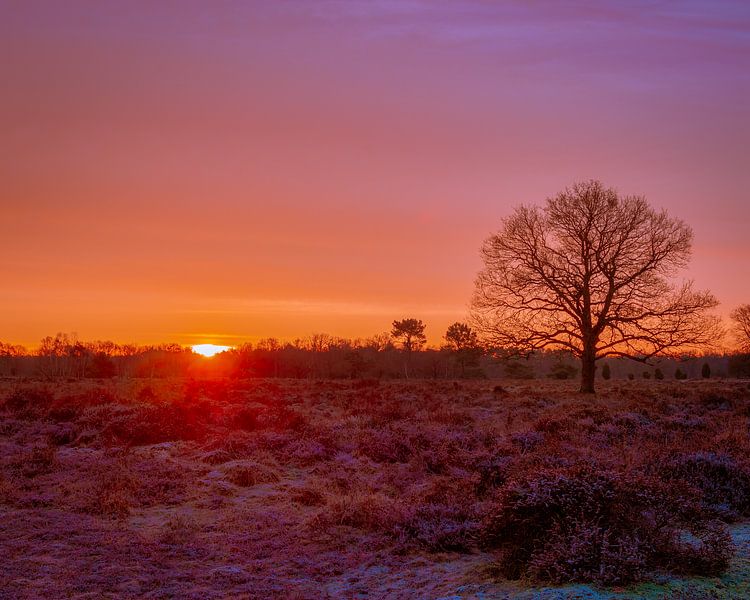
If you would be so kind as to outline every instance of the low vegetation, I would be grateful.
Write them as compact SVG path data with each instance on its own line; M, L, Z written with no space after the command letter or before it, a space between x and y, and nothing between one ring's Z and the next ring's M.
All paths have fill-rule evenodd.
M604 382L599 398L577 394L575 381L458 382L251 380L113 380L51 384L8 380L0 398L0 538L6 575L0 583L0 595L14 593L22 583L30 597L66 597L84 588L119 597L215 597L242 593L307 598L354 596L358 589L398 597L399 590L420 589L427 598L475 590L542 583L590 582L603 586L624 586L665 577L717 576L727 570L736 552L729 527L750 517L750 390L746 382L633 380Z

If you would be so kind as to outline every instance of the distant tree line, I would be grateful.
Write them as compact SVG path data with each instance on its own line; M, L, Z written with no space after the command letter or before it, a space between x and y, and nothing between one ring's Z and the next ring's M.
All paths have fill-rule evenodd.
M572 353L560 350L544 350L522 354L515 349L483 345L472 326L458 321L447 328L439 347L426 347L425 323L415 317L393 321L392 331L361 339L347 339L322 333L287 342L270 337L254 344L246 343L207 359L178 344L143 345L119 344L109 341L79 341L75 335L62 333L44 338L33 352L19 345L0 343L0 376L51 379L103 379L117 377L144 378L193 377L349 379L374 378L461 379L465 378L552 379L566 380L578 378L580 363ZM750 354L690 355L674 358L661 358L647 366L617 357L604 360L599 376L603 379L693 379L715 377L750 377Z

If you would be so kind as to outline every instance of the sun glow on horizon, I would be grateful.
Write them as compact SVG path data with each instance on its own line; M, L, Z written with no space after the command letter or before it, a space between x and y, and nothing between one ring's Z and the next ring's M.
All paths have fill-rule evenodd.
M219 353L226 351L232 348L231 346L218 345L212 344L198 344L191 347L192 351L205 357L212 357Z

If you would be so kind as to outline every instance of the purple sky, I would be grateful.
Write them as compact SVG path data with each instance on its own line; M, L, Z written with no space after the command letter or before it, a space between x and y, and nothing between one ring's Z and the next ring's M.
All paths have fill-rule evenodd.
M516 204L541 202L575 180L597 178L625 193L642 194L693 226L696 236L690 277L719 296L724 313L750 298L749 270L750 2L313 2L23 2L0 2L2 177L0 338L30 344L56 330L77 331L81 337L139 341L230 342L273 335L290 338L320 331L356 337L386 330L394 317L423 317L434 343L452 320L463 318L479 262L477 249Z

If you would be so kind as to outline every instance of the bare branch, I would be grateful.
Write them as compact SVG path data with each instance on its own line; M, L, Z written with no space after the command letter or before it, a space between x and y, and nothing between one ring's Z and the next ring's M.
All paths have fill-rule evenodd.
M709 292L693 290L692 282L676 284L673 277L689 263L693 231L683 222L651 208L644 197L622 197L595 180L575 185L547 201L544 208L521 206L503 222L500 231L487 239L481 249L484 267L477 277L472 306L472 322L488 343L524 350L565 349L582 358L586 391L593 391L594 361L605 356L624 356L642 361L658 355L694 351L715 342L720 331L718 320L707 314L718 302Z

